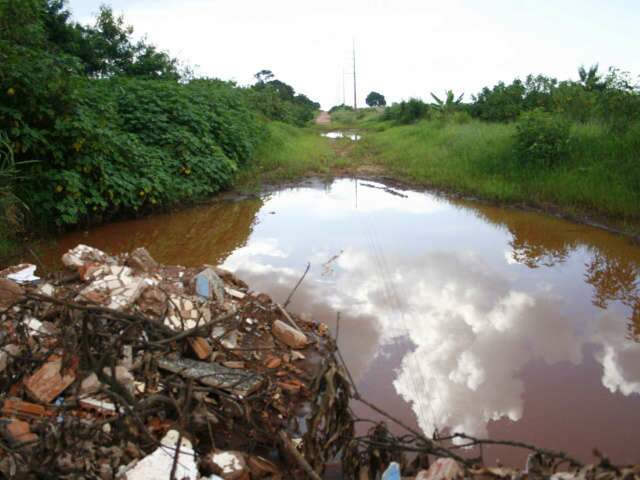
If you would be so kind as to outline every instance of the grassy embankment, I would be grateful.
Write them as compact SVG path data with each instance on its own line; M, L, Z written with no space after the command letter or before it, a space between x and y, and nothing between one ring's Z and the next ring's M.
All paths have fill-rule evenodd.
M392 126L381 131L368 133L359 148L371 161L382 166L390 173L404 180L506 203L522 203L545 208L555 208L574 215L585 215L618 223L637 231L640 224L640 170L638 163L640 152L640 128L631 128L624 134L614 135L597 123L572 125L567 158L560 165L543 169L523 166L516 153L514 124L480 122L475 120L460 124L429 120L406 126Z
M336 168L344 167L347 163L347 159L336 152L327 139L322 137L317 129L309 127L303 128L293 126L278 122L270 122L266 127L268 134L266 139L257 147L253 159L246 168L240 171L236 178L235 187L242 189L257 189L264 183L274 183L295 180L308 175L331 173Z
M503 203L528 205L604 221L637 233L640 229L640 170L638 166L640 135L638 126L630 128L625 133L612 135L609 129L598 123L572 124L568 151L565 160L553 168L524 167L516 154L515 123L497 123L466 119L462 122L435 120L424 120L412 125L398 125L380 120L379 115L369 111L362 115L351 112L341 112L330 126L301 129L276 123L270 125L271 138L259 148L252 167L241 174L237 183L241 187L249 185L256 186L263 182L291 181L308 175L340 173L366 165L382 167L387 174L412 184L432 187ZM350 129L362 131L364 139L354 144L347 140L333 141L320 137L320 130Z

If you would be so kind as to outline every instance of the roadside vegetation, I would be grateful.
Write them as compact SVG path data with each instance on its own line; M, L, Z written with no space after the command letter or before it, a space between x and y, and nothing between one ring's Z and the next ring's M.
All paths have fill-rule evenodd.
M201 199L231 185L238 171L249 166L263 142L270 145L279 141L268 137L285 126L267 127L272 120L301 127L313 119L320 106L266 70L258 72L254 86L246 87L215 79L197 77L177 60L145 40L133 41L133 29L104 5L91 26L73 22L63 0L1 0L0 5L0 127L2 156L0 166L0 257L7 251L18 233L27 230L74 227L144 213ZM27 215L16 215L18 204Z
M558 209L576 215L583 215L623 225L637 232L640 224L640 89L629 75L613 68L604 76L594 67L578 69L578 81L562 81L542 76L530 76L523 82L516 79L510 84L501 83L491 88L485 88L468 103L463 102L463 95L448 91L443 95L433 95L431 104L415 98L388 106L377 118L367 117L362 124L367 133L354 152L368 161L384 166L387 172L409 181L503 202L515 202ZM351 126L358 127L357 116Z

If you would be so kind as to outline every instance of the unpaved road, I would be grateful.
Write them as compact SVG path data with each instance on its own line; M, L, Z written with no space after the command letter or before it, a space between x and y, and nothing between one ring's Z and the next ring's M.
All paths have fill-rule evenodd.
M321 111L319 115L315 118L315 123L319 125L329 125L331 121L331 117L329 113L325 111Z

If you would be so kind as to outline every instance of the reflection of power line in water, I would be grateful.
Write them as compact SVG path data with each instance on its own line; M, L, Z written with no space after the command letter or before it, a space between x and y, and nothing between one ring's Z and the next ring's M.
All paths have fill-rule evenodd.
M405 313L397 290L393 282L392 274L385 257L379 244L373 223L367 216L366 212L363 212L361 217L364 233L371 249L373 260L382 284L382 291L383 301L389 312L397 311L401 321L401 325L406 331L410 331ZM436 422L435 413L431 404L425 405L419 386L422 385L422 391L426 393L427 389L423 378L416 378L415 375L420 373L417 363L415 368L409 368L407 374L410 381L408 386L413 396L413 400L416 406L416 414L418 418L418 424L420 424L420 418L424 419L425 424L432 424L436 429ZM433 389L433 395L439 403L441 401L437 389ZM409 363L416 363L416 359L409 358ZM427 414L426 409L430 410L431 418ZM357 178L355 181L357 186L358 181Z

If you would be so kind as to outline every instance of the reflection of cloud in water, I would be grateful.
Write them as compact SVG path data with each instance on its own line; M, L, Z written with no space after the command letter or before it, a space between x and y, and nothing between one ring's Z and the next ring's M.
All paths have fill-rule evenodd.
M580 363L580 346L568 320L559 315L560 302L546 294L535 297L526 293L510 290L508 283L474 255L435 252L398 263L389 271L394 282L388 282L376 271L375 262L364 253L346 250L338 263L347 270L339 280L341 291L354 292L358 307L367 312L376 312L381 325L383 339L387 341L398 335L408 335L417 348L404 357L395 385L398 392L408 401L412 402L422 428L430 434L436 427L448 426L475 434L484 434L486 421L504 416L517 420L522 414L522 381L517 378L518 371L534 357L539 357L550 363L561 361ZM399 304L402 314L398 315L395 307ZM390 300L396 290L399 298Z
M351 213L349 208L350 204L355 209L354 191L355 184L340 183L334 185L326 191L311 188L287 190L275 193L269 199L269 209L276 212L291 209L294 204L296 209L301 209L307 212L308 216L318 222L328 218L334 220ZM360 186L358 190L357 209L359 213L377 213L385 211L397 211L403 214L430 214L447 209L447 204L436 197L417 192L403 191L407 198L385 193L381 194L379 190ZM374 185L382 186L384 185L373 182L368 182Z
M595 342L600 341L603 347L602 352L596 357L603 367L603 376L602 381L605 387L612 392L620 391L623 395L640 394L640 349L638 344L629 341L621 332L619 319L605 314L594 337Z
M354 246L340 245L343 251L333 264L335 271L330 277L322 277L317 267L337 253L324 244L306 255L314 260L314 268L294 299L294 309L312 312L316 318L332 318L338 310L343 313L341 344L356 378L361 377L382 346L407 336L416 347L403 358L394 385L399 394L412 404L421 427L429 434L438 426L485 436L487 421L505 417L515 421L522 417L525 385L518 375L525 366L538 358L549 364L565 362L575 365L581 364L583 346L596 343L597 358L602 366L602 383L608 390L626 395L640 392L640 345L625 340L625 323L613 308L607 316L590 322L576 321L570 309L543 278L537 285L517 288L507 273L485 262L481 256L464 250L396 253L393 264L387 265L381 257ZM256 290L268 289L277 298L284 299L302 271L290 268L291 261L284 252L290 251L273 238L253 240L230 256L225 265L247 278ZM306 212L313 218L345 215L341 190L328 193L304 189L296 195L296 208ZM290 200L285 193L275 195L269 202L269 209L288 208ZM389 195L382 204L371 202L371 208L382 210L407 200ZM431 200L416 211L431 212L438 208L438 201ZM506 254L504 258L511 264L521 263L522 259Z
M287 267L275 267L270 263L275 259L285 259L288 255L279 248L277 239L270 238L264 238L259 240L251 241L245 246L234 251L232 255L228 257L224 264L225 267L233 271L242 271L246 274L260 274L269 273L273 279L281 282L285 282L289 276L295 275L295 271L291 268Z

